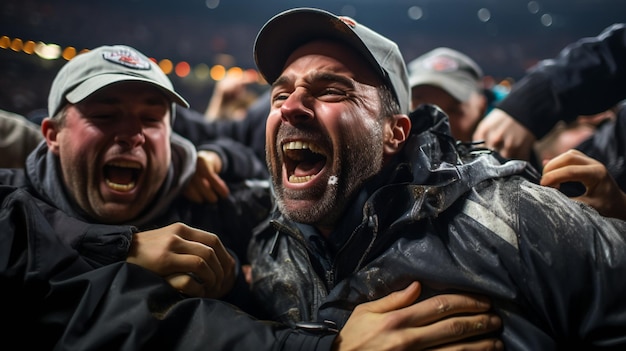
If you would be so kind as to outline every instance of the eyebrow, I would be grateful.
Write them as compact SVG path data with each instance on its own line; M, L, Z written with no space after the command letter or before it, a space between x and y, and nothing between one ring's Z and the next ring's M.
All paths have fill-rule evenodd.
M343 75L336 74L329 72L325 71L321 71L310 75L305 78L309 81L336 82L354 89L355 84L354 80ZM280 85L290 84L293 79L283 75L278 78L272 85L272 89L273 88Z
M151 106L157 106L165 104L168 105L169 101L165 95L159 94L153 94L155 95L150 94L143 97L137 102ZM92 100L91 103L94 103L106 105L113 105L121 103L123 101L120 97L113 95L107 95L105 96L99 97Z

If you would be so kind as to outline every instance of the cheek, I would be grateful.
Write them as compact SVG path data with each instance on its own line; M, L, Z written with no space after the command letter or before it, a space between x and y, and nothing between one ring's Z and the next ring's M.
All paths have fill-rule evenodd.
M280 126L281 120L279 113L270 113L266 121L265 130L266 152L272 152L276 146L275 144L276 140L276 136L278 132Z
M149 145L151 145L152 151L155 156L160 162L156 163L159 165L164 165L168 164L171 157L170 137L170 133L166 131L156 131L149 133L145 133L146 139L149 139L151 141Z

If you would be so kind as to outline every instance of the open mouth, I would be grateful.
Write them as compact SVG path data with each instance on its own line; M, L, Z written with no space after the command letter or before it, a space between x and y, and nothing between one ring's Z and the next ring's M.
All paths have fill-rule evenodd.
M127 161L114 161L106 164L104 167L104 176L106 185L111 189L122 192L128 192L132 190L136 187L137 181L141 172L142 167L139 163Z
M312 143L301 141L293 141L283 144L282 148L284 157L284 161L287 173L289 183L304 183L309 181L315 177L323 168L326 163L326 157L320 147Z

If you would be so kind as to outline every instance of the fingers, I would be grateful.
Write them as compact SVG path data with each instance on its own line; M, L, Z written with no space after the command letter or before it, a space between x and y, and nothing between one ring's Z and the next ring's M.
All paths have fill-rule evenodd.
M217 235L205 231L190 227L181 223L176 223L177 229L174 230L180 237L188 241L200 243L210 249L206 253L210 255L215 254L220 262L232 264L234 267L234 260ZM208 257L200 256L204 258Z
M549 186L557 188L561 184L565 182L579 182L584 184L587 189L593 188L604 179L607 177L607 170L601 163L587 156L583 153L577 150L570 150L548 161L544 166L543 173L540 184L545 186Z
M498 109L494 109L479 123L473 136L474 141L483 140L488 148L498 151L504 158L513 158L525 160L529 161L535 137L529 130L505 112Z
M400 330L405 338L412 340L415 345L419 344L421 348L427 348L461 342L466 339L488 334L498 331L501 327L501 319L494 314L483 313L469 316L453 316L424 326L408 328Z
M426 325L436 321L450 316L467 313L482 313L488 311L491 307L489 300L483 297L460 294L445 294L434 296L419 302L408 307L397 311L399 318L405 319L405 325L410 325L417 326Z
M189 274L178 273L165 277L166 281L174 288L180 292L188 296L197 297L206 297L206 290L203 283L197 280L198 279Z
M196 203L202 203L206 202L211 203L216 203L219 199L218 195L211 186L209 181L196 174L191 179L184 192L184 195L190 200Z
M216 152L203 150L198 152L196 167L196 171L194 175L191 179L184 192L185 196L192 201L198 203L206 202L215 203L221 198L226 198L230 194L229 189L225 181L219 176L222 166L222 162L220 157Z
M406 288L402 290L394 292L382 298L370 302L364 303L356 307L358 309L364 309L376 313L382 313L391 311L411 305L418 298L422 288L418 282L413 282Z
M543 173L549 172L554 169L562 168L562 167L570 165L584 165L599 162L587 156L579 150L571 149L553 158L543 165Z
M436 351L456 351L460 350L469 351L497 351L504 350L504 345L501 340L493 338L490 338L482 340L474 341L470 341L455 343L441 347L433 348L429 350Z
M184 239L173 249L179 254L176 260L182 266L177 269L178 272L189 272L194 274L203 281L207 293L212 297L219 297L228 292L234 283L235 277L235 260L230 254L217 235L200 230L178 223L177 235Z
M155 230L137 233L134 235L127 261L140 265L164 277L180 274L185 275L191 274L202 287L208 297L219 297L228 292L235 282L235 261L215 234L192 228L181 223L176 223L169 226ZM191 290L190 294L195 294L199 288L187 288L191 282L185 277L176 277L171 280L176 283L181 291Z
M419 283L414 283L405 289L380 299L357 306L335 340L335 350L421 350L425 349L448 350L502 350L502 343L493 337L492 333L500 330L502 322L498 316L488 312L491 303L485 298L464 294L448 294L431 297L415 304L410 304L419 296L420 288Z

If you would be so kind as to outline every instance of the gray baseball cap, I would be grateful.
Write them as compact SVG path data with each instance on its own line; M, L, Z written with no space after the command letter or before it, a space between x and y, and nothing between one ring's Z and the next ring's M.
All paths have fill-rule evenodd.
M348 45L363 56L384 80L393 93L400 106L402 113L408 113L410 107L408 77L405 63L401 53L396 43L363 25L348 17L338 16L323 10L312 8L297 8L282 12L270 19L262 28L257 36L254 47L254 58L259 71L271 85L280 75L290 54L299 47L311 41L319 39L326 39L337 40Z
M476 62L466 55L451 48L441 47L430 51L420 56L412 61L408 64L409 76L409 81L411 88L421 85L431 85L436 86L444 90L458 100L464 102L468 100L473 92L479 91L482 85L483 72Z
M188 103L175 91L171 82L157 64L135 49L127 46L119 45L103 46L78 55L70 60L60 69L52 83L48 99L48 110L49 116L54 116L66 102L78 103L100 89L114 83L125 81L139 81L151 84L159 88L174 102L185 107L189 107Z

